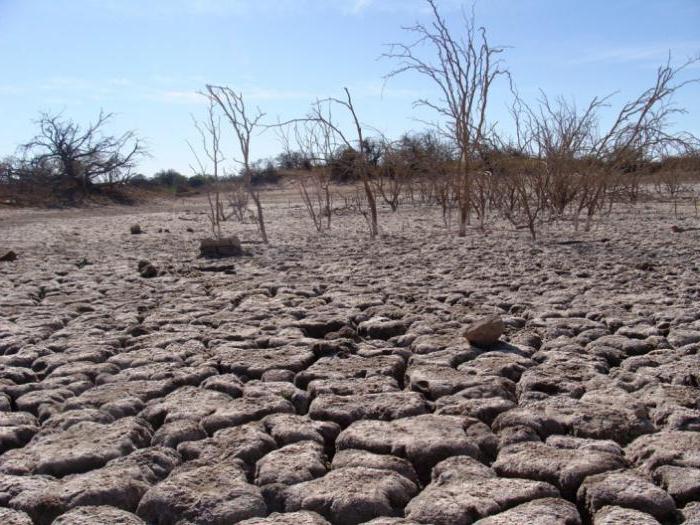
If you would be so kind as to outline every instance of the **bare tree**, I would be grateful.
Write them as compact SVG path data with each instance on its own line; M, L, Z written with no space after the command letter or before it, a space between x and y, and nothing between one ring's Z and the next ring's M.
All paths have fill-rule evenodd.
M602 186L598 193L603 194L607 192L615 174L627 171L624 167L639 159L648 159L670 148L687 149L698 143L698 138L686 132L669 132L672 117L686 111L673 103L673 97L681 89L690 84L699 82L698 77L679 82L678 77L681 73L700 61L700 55L690 58L679 66L672 66L670 53L667 62L658 68L654 84L643 92L635 99L623 105L612 124L606 132L602 133L592 149L592 156L598 160L605 166L608 176L599 178L599 182ZM627 177L621 176L617 178L619 185L627 186L627 193L635 198L638 191L638 182ZM593 211L589 206L589 217Z
M86 194L95 182L104 181L110 184L128 179L138 160L146 154L145 147L133 131L128 131L119 136L104 135L103 129L113 115L101 111L96 121L84 128L69 119L63 119L60 114L42 113L37 121L39 132L32 140L19 147L24 155L32 156L36 162L45 165L51 165L61 180L66 180Z
M435 111L440 119L445 121L448 134L457 144L460 155L460 177L456 188L460 214L459 236L465 236L471 209L472 177L473 163L479 156L489 130L487 126L486 115L490 90L494 81L500 76L510 76L498 55L504 51L504 47L492 47L488 42L485 28L476 26L473 14L469 17L464 16L465 35L455 36L448 27L445 18L439 13L435 0L426 0L434 18L430 25L419 24L405 29L418 37L410 44L397 43L390 46L390 51L382 56L399 61L399 67L387 75L387 79L408 71L416 72L429 78L438 86L441 96L437 102L419 98L414 105L430 108ZM419 57L419 47L428 44L437 56L431 61Z
M221 237L221 222L227 219L220 193L219 176L221 165L225 160L221 150L221 119L216 113L216 101L206 93L201 94L206 97L208 103L206 119L200 122L193 116L193 123L200 136L201 148L200 155L189 141L187 143L195 159L196 165L190 166L194 173L203 177L207 188L207 197L209 205L209 217L214 237ZM214 195L212 196L211 187L213 187Z
M260 195L259 191L252 185L252 169L250 161L250 147L252 135L256 128L262 127L260 122L264 115L258 107L252 115L247 108L242 93L238 93L226 86L206 85L207 93L218 105L232 126L237 139L242 159L237 161L241 164L246 190L256 206L256 218L263 242L268 243Z
M354 160L354 168L362 184L368 209L367 217L371 240L378 235L378 224L376 200L370 179L368 152L369 143L366 139L348 88L344 88L346 99L329 98L324 101L318 101L312 108L310 115L304 120L308 120L320 123L333 136L333 140L352 150L357 153ZM351 117L357 137L354 141L345 135L333 118L331 105L338 105L347 110Z

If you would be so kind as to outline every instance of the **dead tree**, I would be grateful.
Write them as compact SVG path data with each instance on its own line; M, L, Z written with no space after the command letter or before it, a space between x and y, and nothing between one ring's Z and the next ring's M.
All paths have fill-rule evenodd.
M219 178L221 165L225 160L221 150L221 119L216 113L216 101L208 94L202 93L207 99L208 104L206 119L200 122L192 115L193 124L200 136L201 148L200 154L188 140L187 143L195 159L195 164L190 166L195 175L199 175L204 179L207 189L207 197L209 205L208 216L211 224L212 234L216 237L221 237L221 223L227 219L220 193ZM214 193L212 197L212 186Z
M217 104L227 118L235 133L240 151L241 159L236 161L242 166L242 172L246 190L256 207L256 219L263 242L268 244L262 205L259 191L252 184L252 172L250 160L250 147L252 134L258 128L263 126L259 123L265 115L257 108L254 114L248 112L242 93L238 93L226 86L206 85L207 93Z
M38 120L39 132L31 141L19 147L25 156L32 157L36 163L52 167L57 179L68 182L82 191L84 196L95 182L102 181L111 184L125 180L131 175L131 171L139 159L147 154L144 145L132 130L118 136L103 135L103 131L113 114L101 112L96 121L83 128L71 120L62 119L60 114L41 113Z
M604 166L607 176L601 177L599 184L603 185L599 192L602 195L608 192L613 176L622 172L631 159L647 159L669 148L684 149L698 143L698 138L686 132L669 132L672 116L686 111L673 103L673 96L681 89L689 84L699 82L698 77L678 82L678 75L700 61L700 55L689 59L678 67L671 66L670 54L667 63L658 68L654 85L644 91L635 99L623 105L609 129L601 135L592 148L592 155ZM589 216L593 214L593 210L590 206L597 206L596 202L588 207ZM623 176L622 185L626 182ZM636 191L636 185L631 190Z
M329 98L324 101L317 101L307 119L321 124L327 131L333 135L334 139L350 150L356 152L353 168L361 182L364 192L368 210L366 215L371 239L375 239L379 232L378 223L376 200L370 179L368 153L368 141L366 141L362 125L361 125L348 88L344 88L346 99ZM351 117L355 129L356 137L354 141L347 136L333 119L331 106L335 104L347 110Z
M456 143L460 156L460 177L456 188L460 215L459 236L465 236L471 209L472 175L474 162L478 157L488 131L486 116L490 90L494 81L500 76L510 76L498 55L504 51L504 47L492 47L488 42L485 28L476 26L474 16L465 17L465 35L455 36L448 27L446 21L439 12L435 0L426 0L434 18L430 25L419 24L405 29L416 36L416 40L409 44L392 44L388 53L382 56L400 61L398 67L387 75L387 79L408 71L416 72L427 77L437 85L442 96L437 102L419 98L414 104L432 109L445 121L450 138ZM437 55L432 61L421 58L417 50L426 43Z

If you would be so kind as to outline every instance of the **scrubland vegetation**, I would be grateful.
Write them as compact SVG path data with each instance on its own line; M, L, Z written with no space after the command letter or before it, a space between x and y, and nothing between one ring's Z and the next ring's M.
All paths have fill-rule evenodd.
M263 242L268 242L260 189L284 182L295 187L317 232L332 228L332 216L339 206L365 216L370 239L380 234L377 206L388 206L393 212L406 205L440 207L445 226L463 237L470 227L486 232L492 219L505 219L516 228L527 229L534 240L541 225L555 221L571 221L573 229L589 229L598 214L609 213L616 204L658 198L669 201L669 213L677 213L678 200L689 200L697 206L700 151L698 137L673 130L673 115L685 111L674 104L674 94L698 81L689 75L700 56L676 64L670 59L659 67L648 88L633 100L621 101L614 95L597 97L584 105L542 92L537 100L522 100L507 65L507 49L490 45L486 29L477 25L472 15L457 32L448 26L434 1L428 0L433 22L406 28L408 43L391 44L382 57L394 66L385 79L411 74L431 80L440 95L434 100L417 100L414 104L434 111L438 125L421 133L405 134L397 139L380 136L366 122L347 88L339 98L316 99L305 116L285 122L271 122L262 110L247 103L245 94L227 86L206 85L201 93L208 103L205 115L193 118L200 140L188 145L192 153L191 174L165 169L148 178L138 172L138 163L148 152L133 130L118 136L103 135L104 124L113 117L101 112L95 121L83 127L61 114L42 113L37 121L38 134L0 164L0 196L6 204L75 205L97 195L126 202L158 195L204 192L208 195L213 235L220 235L222 221L255 219ZM510 87L512 122L500 124L488 121L491 90L498 82ZM282 152L276 159L252 161L251 144L262 131L279 135ZM234 131L235 143L222 143L222 126ZM601 124L603 113L616 115L607 126ZM340 120L351 123L345 130Z

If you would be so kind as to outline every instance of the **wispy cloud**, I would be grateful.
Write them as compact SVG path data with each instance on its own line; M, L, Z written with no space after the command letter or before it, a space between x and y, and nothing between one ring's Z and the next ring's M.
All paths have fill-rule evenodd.
M23 93L25 90L21 87L17 85L11 84L0 84L0 95L15 95Z
M668 59L669 53L676 61L682 61L688 57L700 54L700 41L687 41L683 42L674 42L651 44L635 46L621 46L595 50L572 60L571 63L575 65L581 64L604 63L614 64L637 63L651 63L658 64Z

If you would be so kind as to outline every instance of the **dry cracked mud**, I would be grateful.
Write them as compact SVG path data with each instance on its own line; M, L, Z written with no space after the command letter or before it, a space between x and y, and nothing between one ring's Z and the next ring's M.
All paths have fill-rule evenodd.
M368 242L361 217L338 216L330 234L314 235L302 207L289 196L279 196L266 207L271 246L259 245L253 224L225 224L225 233L239 235L250 255L211 263L197 259L198 241L209 234L203 199L154 208L109 208L74 211L0 211L0 247L16 251L16 261L0 262L0 523L75 525L103 523L172 525L277 524L340 525L671 524L700 523L700 237L693 210L682 210L687 219L673 219L657 203L618 207L590 232L574 233L570 225L550 225L536 242L504 225L460 239L446 232L437 209L415 207L381 212L382 238ZM472 346L462 334L471 321L500 315L505 332L496 345ZM140 236L129 233L133 223L142 226Z

